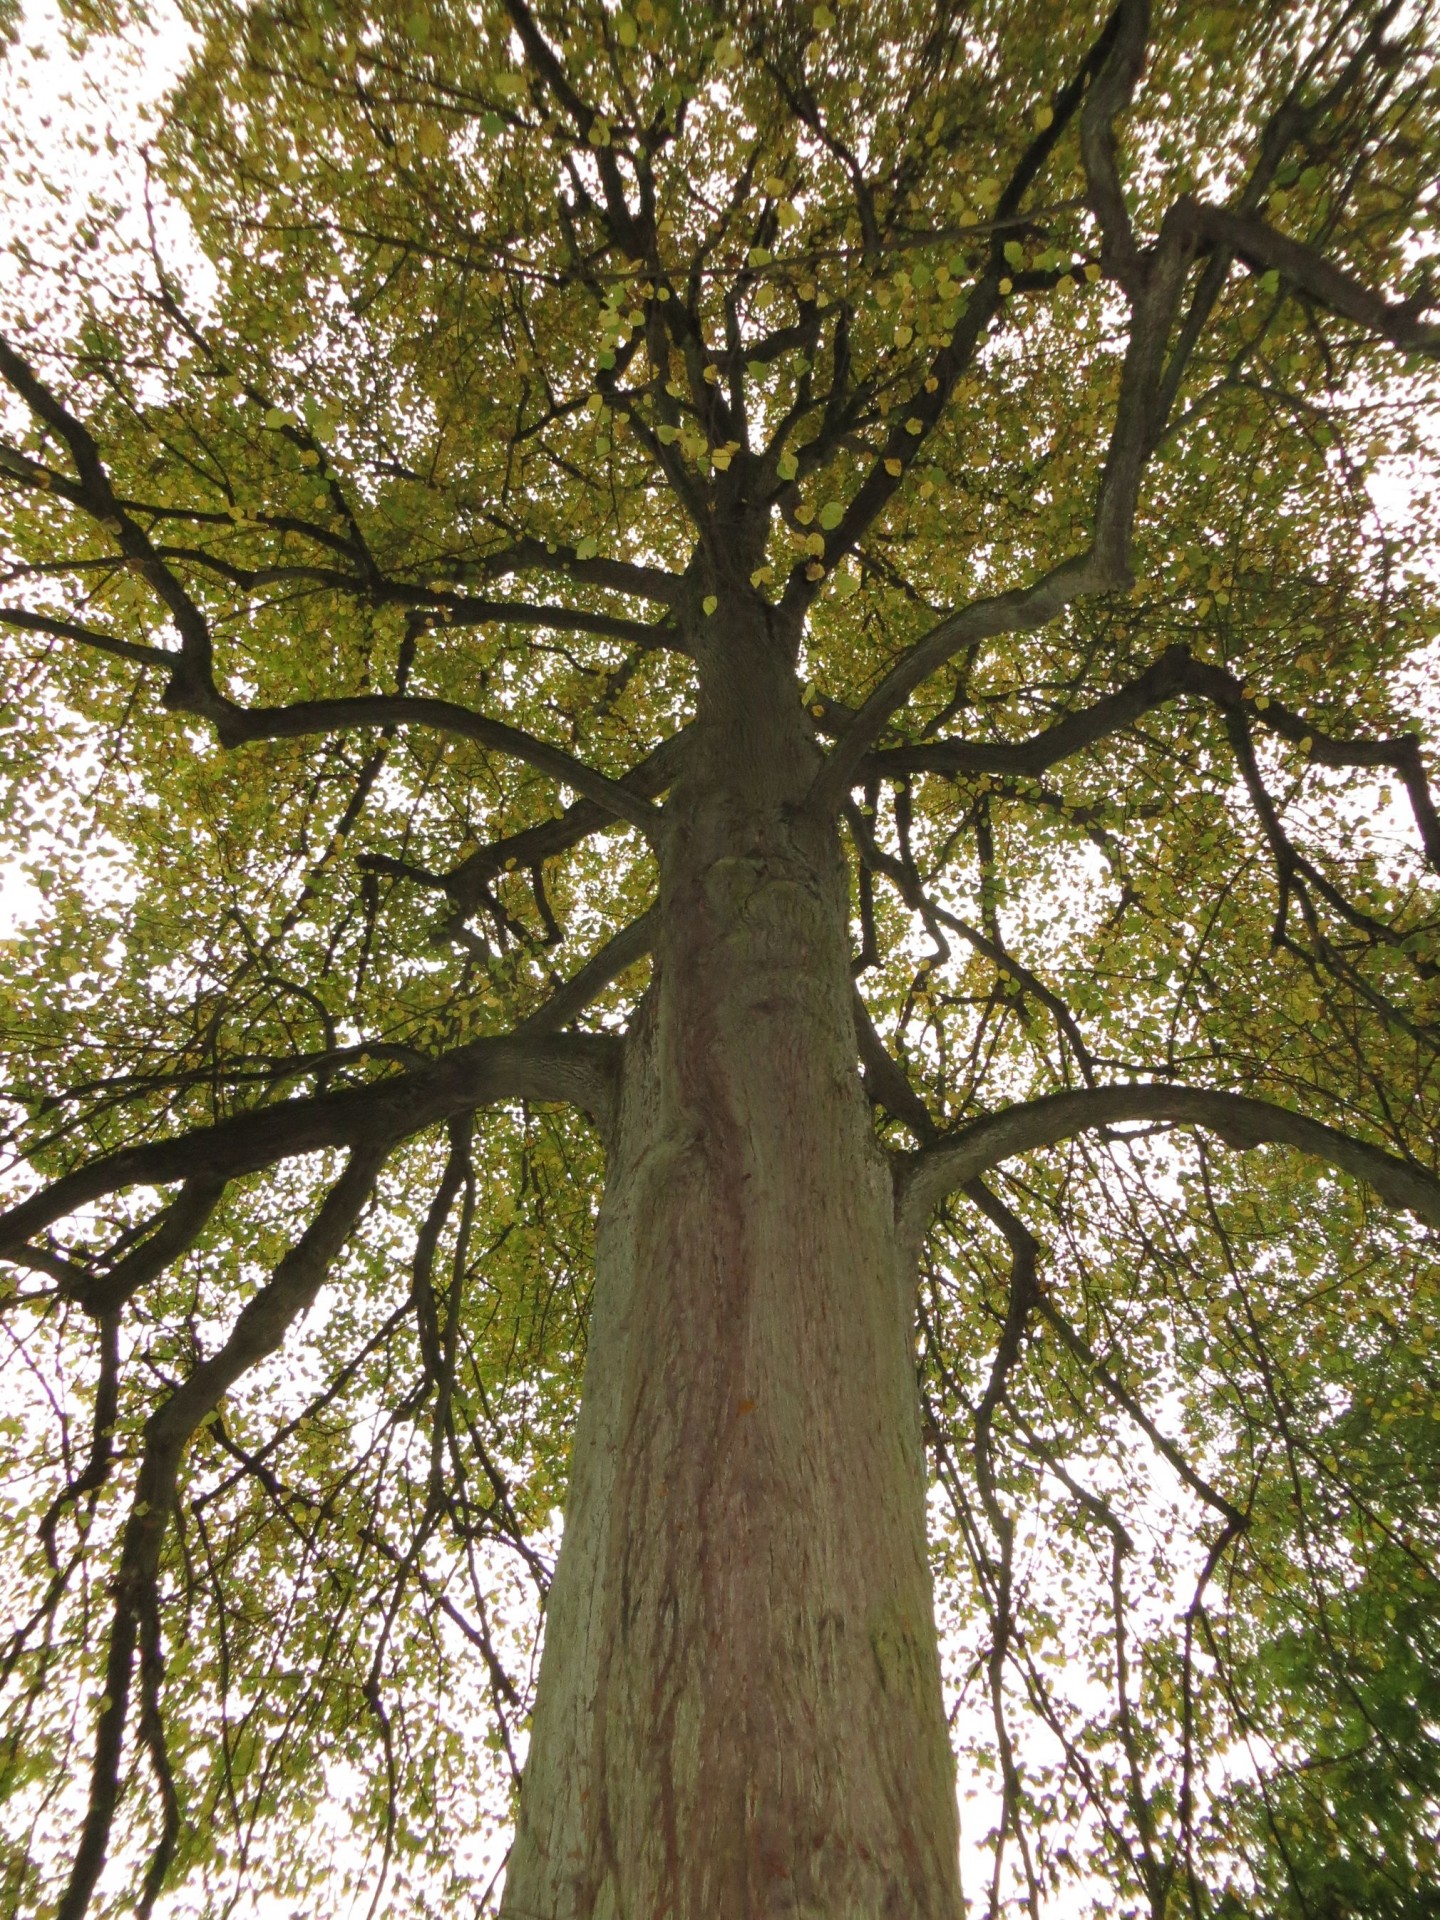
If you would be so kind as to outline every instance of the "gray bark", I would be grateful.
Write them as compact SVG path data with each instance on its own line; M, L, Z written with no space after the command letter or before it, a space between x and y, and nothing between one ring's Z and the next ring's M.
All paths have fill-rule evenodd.
M925 1534L925 1492L908 1279L899 1270L890 1169L875 1142L856 1062L845 876L832 824L801 808L817 764L788 651L753 622L714 622L690 760L666 807L654 983L626 1046L601 1222L588 1363L519 1822L502 1910L507 1920L881 1920L953 1920L960 1911L953 1771L943 1713Z

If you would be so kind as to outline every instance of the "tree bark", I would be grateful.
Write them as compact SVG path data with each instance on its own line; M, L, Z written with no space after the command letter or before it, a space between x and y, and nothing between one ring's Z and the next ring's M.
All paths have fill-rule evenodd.
M953 1770L943 1712L925 1533L925 1484L912 1337L913 1274L901 1273L889 1166L875 1141L856 1064L845 874L833 825L802 808L817 766L789 649L765 627L752 607L710 623L691 755L666 808L655 979L627 1042L602 1215L587 1370L518 1826L502 1910L507 1920L881 1920L954 1920L960 1910Z

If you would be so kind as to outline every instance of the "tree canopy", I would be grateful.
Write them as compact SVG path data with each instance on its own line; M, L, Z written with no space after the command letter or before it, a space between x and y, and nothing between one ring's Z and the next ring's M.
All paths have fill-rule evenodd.
M491 1897L520 1766L581 1375L613 1063L649 978L658 825L694 726L696 637L740 602L801 635L798 683L850 864L858 1058L923 1261L916 1350L930 1466L933 1559L974 1912L1417 1916L1434 1912L1440 1814L1440 1178L1440 825L1427 776L1436 733L1435 254L1440 106L1434 7L1338 0L1086 7L1049 0L433 3L185 0L189 55L146 156L147 206L69 205L57 231L12 219L0 298L0 640L5 834L40 903L1 946L7 1281L0 1879L7 1911L225 1912L263 1890L322 1915L362 1888L395 1915ZM11 182L64 171L8 134ZM84 18L86 60L143 23Z

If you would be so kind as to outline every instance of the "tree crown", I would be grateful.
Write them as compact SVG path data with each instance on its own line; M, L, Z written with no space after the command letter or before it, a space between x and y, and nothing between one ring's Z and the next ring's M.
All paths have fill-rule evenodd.
M1430 8L999 4L234 6L207 0L148 162L148 225L97 204L74 223L69 255L19 231L0 344L7 818L45 905L3 950L13 1201L2 1245L23 1273L2 1314L28 1387L6 1527L14 1592L6 1875L19 1903L53 1898L67 1772L84 1772L92 1835L128 1796L111 1893L189 1883L219 1905L239 1874L321 1898L311 1821L326 1789L349 1797L417 1912L495 1864L452 1851L484 1775L513 1771L528 1697L526 1589L544 1591L584 1345L587 1256L616 1051L646 981L669 796L742 628L783 668L754 695L803 704L818 769L807 805L838 820L852 875L859 1057L924 1256L920 1357L937 1485L936 1553L960 1699L992 1695L999 1728L993 1899L1078 1880L1193 1911L1403 1912L1433 1871L1436 1521L1426 1346L1435 1326L1436 1048L1440 827L1426 773L1434 715L1432 244L1438 121ZM105 1735L129 1606L135 1741ZM1044 1576L1018 1552L1024 1514L1048 1542Z

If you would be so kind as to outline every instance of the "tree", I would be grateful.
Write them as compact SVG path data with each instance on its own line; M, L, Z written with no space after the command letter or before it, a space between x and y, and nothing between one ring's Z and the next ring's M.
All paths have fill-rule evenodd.
M1435 724L1430 247L1439 167L1432 8L1313 0L1283 6L765 4L206 5L153 150L148 245L103 206L81 212L68 254L19 233L1 357L9 817L45 906L5 949L11 1199L0 1225L15 1406L7 1536L6 1904L35 1912L219 1910L267 1886L325 1910L348 1873L400 1911L450 1911L486 1878L468 1845L489 1777L524 1781L499 1911L510 1920L960 1914L955 1790L987 1820L971 1911L1414 1916L1435 1911L1437 1567L1437 819L1424 747ZM538 1686L525 1673L524 1588L545 1608ZM364 1843L326 1852L323 1807L340 1801Z

